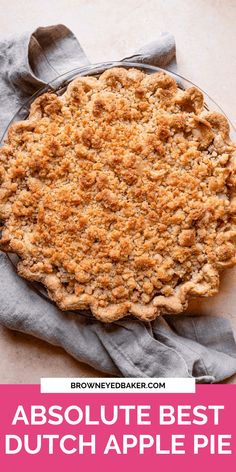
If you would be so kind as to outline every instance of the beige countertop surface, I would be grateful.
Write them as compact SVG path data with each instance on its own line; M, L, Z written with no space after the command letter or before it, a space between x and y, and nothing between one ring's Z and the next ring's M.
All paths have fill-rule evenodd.
M59 23L64 23L77 35L91 62L100 62L104 60L117 60L130 54L144 44L155 39L161 31L170 31L175 35L177 47L177 69L179 73L202 88L221 106L232 122L236 125L236 58L235 54L236 32L236 0L49 0L0 0L1 37L22 32L26 30L33 31L36 27ZM61 349L49 345L32 337L0 327L0 383L39 383L40 377L97 376L102 374L87 366L76 361ZM220 293L211 299L192 302L189 308L194 312L206 313L211 315L224 316L230 319L236 335L236 270L230 269L223 274ZM228 382L236 383L236 376Z

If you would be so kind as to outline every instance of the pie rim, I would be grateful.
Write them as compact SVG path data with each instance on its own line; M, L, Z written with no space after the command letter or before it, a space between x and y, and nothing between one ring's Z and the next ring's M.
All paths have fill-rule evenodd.
M216 269L209 264L205 264L193 280L177 285L175 291L175 295L168 297L161 295L155 296L148 305L128 301L100 308L94 307L92 297L86 295L82 298L75 295L65 294L62 298L62 286L56 275L47 275L40 273L33 273L19 262L18 267L19 274L29 280L40 282L46 287L50 298L57 303L62 310L81 310L90 308L95 317L102 321L109 322L117 320L128 314L132 314L141 320L148 321L156 318L159 314L166 313L181 313L187 306L189 297L196 296L210 296L217 293L219 284L218 278L220 270L232 266L236 264L236 255L220 265ZM16 252L20 257L24 258L24 251L23 251L7 240L8 236L3 228L2 250ZM31 106L30 117L22 123L38 120L39 116L38 99L36 99ZM232 229L225 234L225 240L232 240L236 237L235 225L232 225ZM233 173L236 167L235 160L231 158L229 165ZM235 191L234 188L230 195L230 203L235 204ZM74 79L70 85L77 81ZM228 134L226 140L230 139ZM68 90L64 93L68 93Z

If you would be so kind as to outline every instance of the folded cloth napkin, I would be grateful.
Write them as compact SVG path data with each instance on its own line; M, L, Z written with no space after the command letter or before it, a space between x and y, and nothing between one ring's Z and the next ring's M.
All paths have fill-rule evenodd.
M236 345L229 322L223 318L204 316L190 316L184 315L160 317L152 323L143 323L136 320L126 319L109 325L73 312L63 312L36 293L28 283L17 275L7 257L0 253L0 323L9 328L31 334L48 342L62 347L75 358L109 374L128 377L195 377L197 382L204 383L218 382L236 373ZM0 43L0 132L3 133L12 116L27 98L57 76L74 68L90 64L79 42L70 30L62 25L38 28L33 34L26 34L20 38L13 37ZM166 33L125 60L148 63L165 67L175 56L175 42L172 34Z

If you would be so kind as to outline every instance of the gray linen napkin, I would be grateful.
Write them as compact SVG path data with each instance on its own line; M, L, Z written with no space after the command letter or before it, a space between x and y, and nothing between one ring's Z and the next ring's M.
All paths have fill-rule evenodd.
M70 312L63 312L36 293L29 284L18 276L4 254L0 253L0 323L9 328L31 334L48 342L62 347L75 358L109 374L128 377L195 377L197 382L204 383L218 382L236 373L236 345L229 322L223 318L204 316L190 316L184 315L160 317L152 323L142 323L136 320L125 319L110 325L104 324L94 319ZM59 75L72 69L90 63L74 34L63 25L38 28L33 34L26 34L18 38L14 37L0 42L0 134L3 133L12 116L27 98L44 85ZM142 48L127 60L165 66L175 57L175 42L172 34L164 33L157 40Z

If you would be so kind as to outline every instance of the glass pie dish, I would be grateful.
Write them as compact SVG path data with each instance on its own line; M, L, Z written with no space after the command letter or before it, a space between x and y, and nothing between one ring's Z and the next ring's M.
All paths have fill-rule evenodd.
M36 98L47 92L51 92L59 96L63 94L67 88L67 87L77 76L93 76L97 77L106 70L114 67L133 68L141 70L147 74L151 74L157 72L164 72L174 78L177 83L179 88L183 90L193 86L201 90L200 88L196 86L191 82L177 74L172 72L166 71L160 68L138 63L124 62L111 62L107 63L97 64L78 68L68 72L58 77L39 90L28 99L13 117L3 135L1 143L3 143L8 131L9 127L15 122L24 120L28 118L30 107ZM204 95L204 107L206 111L215 111L224 115L222 110L206 93L202 91ZM53 303L50 299L44 286L36 282L27 282L29 286L49 302ZM19 257L13 254L8 254L9 259L12 263L15 269L16 268ZM232 140L236 141L236 131L228 119L230 126ZM93 317L92 313L88 310L83 310L78 312L88 317Z

